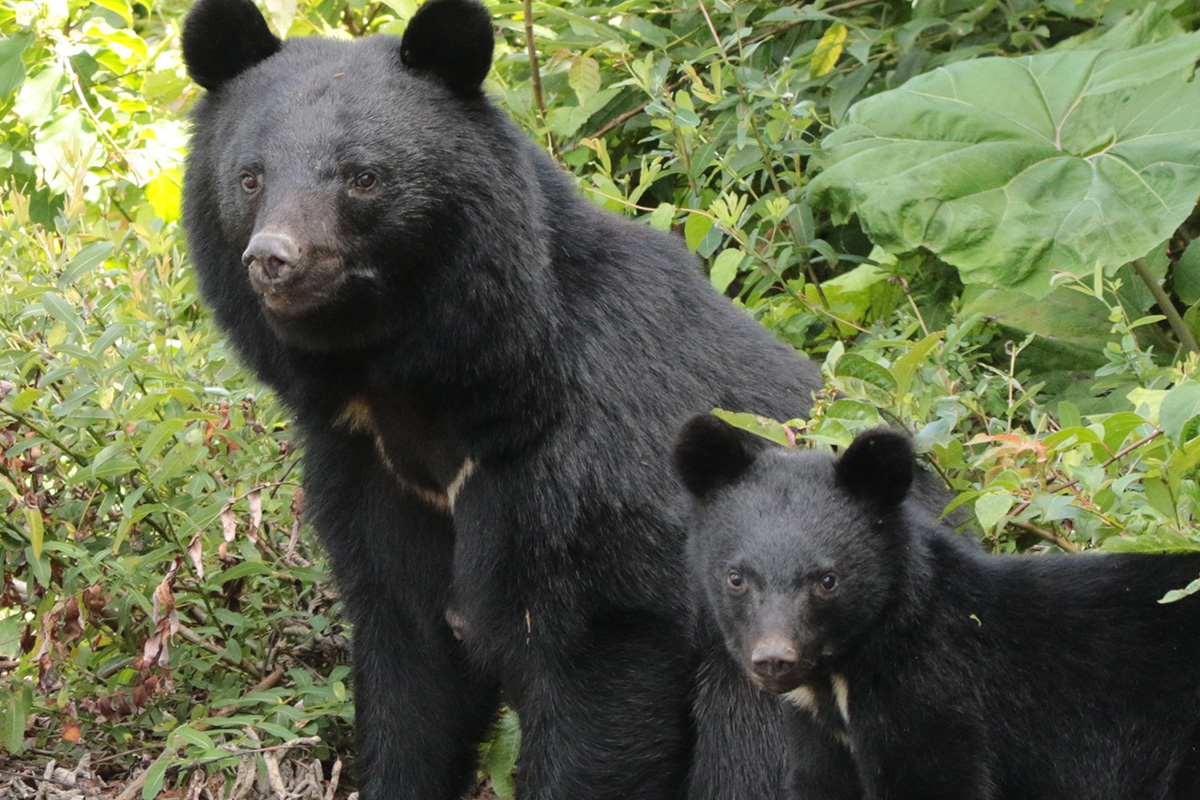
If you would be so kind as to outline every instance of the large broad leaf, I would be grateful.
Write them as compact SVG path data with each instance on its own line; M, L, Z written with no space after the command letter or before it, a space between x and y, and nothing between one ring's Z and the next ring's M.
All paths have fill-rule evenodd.
M1192 210L1200 193L1200 86L1189 78L1200 49L1200 32L1125 51L1067 51L1017 58L987 58L950 65L854 105L846 125L824 139L824 171L811 184L812 197L842 220L856 212L873 242L895 253L925 247L960 269L964 281L1016 288L1039 297L1047 292L1055 270L1090 275L1097 261L1110 273L1165 241Z

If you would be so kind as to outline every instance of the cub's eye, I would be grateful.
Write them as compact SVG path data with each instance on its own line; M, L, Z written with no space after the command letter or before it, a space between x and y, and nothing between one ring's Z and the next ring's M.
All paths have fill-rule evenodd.
M242 172L240 179L241 185L244 191L248 193L254 193L260 188L261 182L258 176L254 173L248 170Z
M376 185L377 181L376 175L370 172L364 171L357 174L352 181L353 188L362 191L366 191L371 189Z
M736 570L729 570L727 577L727 584L730 589L737 591L743 590L745 587L745 581L742 575Z
M835 591L838 585L838 577L832 573L828 573L820 577L817 583L818 591L823 594L829 594Z

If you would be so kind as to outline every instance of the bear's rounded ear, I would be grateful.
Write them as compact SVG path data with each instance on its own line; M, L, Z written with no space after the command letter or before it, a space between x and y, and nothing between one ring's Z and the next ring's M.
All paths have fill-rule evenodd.
M876 428L860 434L835 463L837 482L853 494L873 499L883 505L890 506L898 505L906 497L914 478L915 456L909 437L905 434L884 428Z
M276 53L281 47L281 41L271 33L263 16L251 0L199 0L191 8L185 20L182 37L183 59L189 74L196 83L208 90L216 89L234 77Z
M762 448L762 439L739 430L710 414L695 416L684 425L677 438L674 453L674 468L682 483L696 499L705 500L716 490L737 481L753 463Z
M402 38L400 54L402 63L408 68L433 74L457 94L475 94L479 92L490 68L494 49L494 35L490 12L476 0L429 0L413 16Z

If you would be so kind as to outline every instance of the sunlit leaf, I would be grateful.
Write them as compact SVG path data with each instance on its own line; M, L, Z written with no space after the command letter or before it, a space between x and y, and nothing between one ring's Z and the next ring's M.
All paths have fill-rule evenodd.
M710 271L710 281L716 290L723 293L737 275L738 268L744 257L744 253L734 247L721 252L714 261Z
M26 71L22 59L22 54L33 38L29 33L19 33L8 38L0 40L0 99L5 98L20 86L26 75Z
M833 69L841 55L847 34L847 29L841 22L832 24L818 42L810 65L809 74L810 79L822 77Z

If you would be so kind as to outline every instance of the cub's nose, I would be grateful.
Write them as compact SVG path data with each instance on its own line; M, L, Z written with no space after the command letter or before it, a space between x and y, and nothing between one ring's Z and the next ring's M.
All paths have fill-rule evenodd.
M252 271L252 276L268 283L277 283L285 281L295 269L300 259L300 247L291 236L280 232L262 231L253 236L242 256L242 264ZM261 274L254 275L255 271Z
M795 668L798 662L798 655L794 646L788 641L782 638L770 638L758 642L753 649L751 656L752 669L756 675L769 681L774 681L786 676Z

